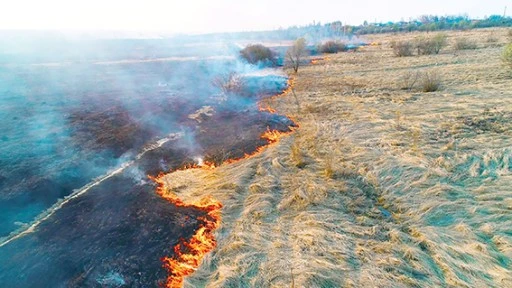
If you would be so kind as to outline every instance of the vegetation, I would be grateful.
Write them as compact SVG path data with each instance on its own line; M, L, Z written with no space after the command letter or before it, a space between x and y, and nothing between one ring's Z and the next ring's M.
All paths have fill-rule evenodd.
M442 33L439 33L432 37L425 37L423 36L416 39L416 48L418 52L418 55L424 55L439 54L440 50L446 46L447 44L447 38L446 34Z
M456 39L455 48L457 50L468 50L475 49L478 47L475 41L469 40L468 38L462 37L464 38L458 38Z
M392 49L393 47L393 52L396 56L401 57L405 57L414 55L413 54L413 46L411 42L407 41L392 41L391 44Z
M240 56L244 59L249 63L253 64L274 65L276 64L276 57L270 48L260 44L250 44L240 51Z
M250 32L242 32L233 34L236 37L243 37L247 39L296 39L300 37L306 37L308 41L314 42L318 42L322 39L329 38L340 38L345 37L350 38L358 35L405 32L422 31L428 32L437 31L460 30L467 30L477 28L500 27L512 27L512 18L498 15L492 15L484 19L479 20L471 19L467 16L443 16L425 15L418 18L407 21L376 23L370 23L366 21L361 25L344 25L341 21L337 21L323 24L315 22L311 24L303 26L293 26L286 29L282 29L274 31Z
M289 65L291 66L295 73L297 73L302 60L306 55L307 51L306 52L307 43L305 39L306 38L298 38L294 43L287 51L286 56L286 61L287 59Z
M407 90L410 91L414 88L416 83L417 83L419 76L420 76L418 72L413 73L412 71L407 71L401 78L401 87L399 87L403 90Z
M511 68L512 68L512 43L506 45L502 53L502 60L505 64Z
M220 89L224 95L231 94L242 94L245 88L246 84L244 78L240 74L234 73L226 73L228 74L221 75L217 77L212 80L212 85Z
M462 53L458 64L453 66L453 55L446 53L435 57L395 58L390 47L365 47L369 53L339 53L315 65L304 66L295 78L294 90L306 113L296 115L296 101L291 93L273 100L272 107L284 114L295 114L299 129L256 156L211 170L197 169L176 172L168 177L168 182L178 187L181 198L198 198L208 194L222 202L222 230L217 231L217 247L186 282L185 287L230 287L248 283L257 287L512 287L512 238L510 232L512 221L511 177L512 137L512 98L508 78L497 81L499 61L494 48L484 46L489 30L476 30L469 33L482 49L475 53ZM396 88L397 76L409 70L412 84L417 70L434 65L444 84L450 82L450 87L441 93L413 93ZM414 42L413 35L402 33L395 35L372 35L369 40L382 43L391 39ZM340 77L363 86L359 94L340 82ZM413 89L420 90L421 72ZM461 95L481 95L486 97L461 97ZM500 41L507 31L500 29Z
M429 71L431 72L426 72L421 75L419 79L419 83L421 91L424 92L433 92L439 90L441 84L440 77L437 72L433 71Z
M498 42L498 39L493 33L489 35L486 40L487 43L494 43Z
M330 54L346 51L347 49L345 43L338 41L331 40L319 45L318 48L318 52L323 53L332 53Z

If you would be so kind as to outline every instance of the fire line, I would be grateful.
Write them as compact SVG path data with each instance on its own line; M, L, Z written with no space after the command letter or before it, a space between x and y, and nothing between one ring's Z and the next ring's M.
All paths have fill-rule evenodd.
M174 251L175 255L171 257L166 256L162 258L163 266L168 272L168 276L163 286L169 288L178 288L183 286L184 279L196 271L205 255L210 252L216 247L217 243L213 232L220 226L222 203L215 199L209 195L196 202L189 203L179 197L167 188L164 178L166 174L161 172L157 177L147 176L157 184L156 193L173 204L179 207L192 207L207 213L206 217L199 217L198 220L202 222L198 229L188 241L183 240L178 244L174 246ZM267 144L257 148L253 153L247 154L240 158L228 159L221 164L230 164L253 156L262 152L265 148L277 143L281 137L295 131L294 127L289 127L290 131L284 132L268 129L259 137L266 140ZM216 164L205 161L203 163L186 166L177 170L200 169L206 169L210 170L216 168ZM289 78L288 83L288 88L281 93L274 96L281 96L287 94L292 88L294 80ZM277 111L267 105L264 109L260 104L259 110L268 112L273 114Z

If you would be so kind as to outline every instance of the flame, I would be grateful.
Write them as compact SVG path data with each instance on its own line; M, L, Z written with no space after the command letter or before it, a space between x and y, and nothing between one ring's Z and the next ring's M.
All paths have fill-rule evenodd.
M220 224L221 220L220 212L222 207L221 203L210 196L207 196L198 201L189 203L185 202L176 195L167 189L164 179L165 174L161 173L156 177L149 176L150 179L157 183L157 187L156 192L162 197L177 206L182 207L192 207L198 209L207 213L207 217L201 217L197 219L203 222L190 240L184 241L174 246L175 255L172 257L162 257L163 266L169 273L164 286L170 288L177 288L183 286L184 277L192 274L200 264L202 259L205 255L216 247L216 240L213 233ZM197 169L205 167L195 167L187 169ZM208 170L212 166L206 166Z
M209 195L204 197L200 201L188 202L181 199L167 187L164 177L165 173L160 173L157 177L147 176L157 184L156 193L173 204L179 207L191 207L206 212L208 216L197 218L202 223L192 237L187 241L183 240L178 244L173 247L174 253L174 257L162 257L163 266L169 274L163 286L169 288L179 288L183 286L184 278L190 275L196 271L205 255L211 251L216 247L217 243L213 232L220 226L222 203L215 199ZM247 154L240 158L228 159L221 164L230 164L253 156L262 152L265 148L278 142L280 138L287 134L292 133L295 129L291 126L289 131L282 132L277 130L271 130L268 126L267 129L259 138L267 140L267 145L258 147L254 152ZM200 169L212 170L216 168L215 163L205 161L201 156L195 159L197 163L187 165L177 170ZM277 96L281 96L286 94L292 90L294 82L294 78L289 78L287 85L287 89ZM267 105L264 108L260 103L259 110L264 111L274 114L276 110Z
M268 105L264 106L260 102L258 109L259 111L263 112L267 112L273 114L277 113L277 111Z
M267 131L264 132L261 136L262 139L266 139L268 142L269 143L274 143L278 141L282 136L282 135L286 134L285 132L281 132L277 130L270 130L267 126Z
M314 65L317 64L322 60L324 60L324 59L320 57L321 58L315 58L311 59L310 64Z

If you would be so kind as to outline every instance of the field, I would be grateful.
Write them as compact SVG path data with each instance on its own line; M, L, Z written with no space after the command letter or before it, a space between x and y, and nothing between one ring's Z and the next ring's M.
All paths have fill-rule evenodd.
M394 40L411 40L423 34L370 35L364 40L377 44L363 47L356 52L333 54L300 69L294 80L293 90L284 95L267 99L264 104L292 117L301 126L256 156L211 170L197 169L179 171L166 175L168 187L188 202L208 194L223 203L221 227L216 230L217 247L205 257L199 269L184 282L187 287L512 287L512 95L512 73L500 62L500 54L508 37L505 29L482 29L448 33L448 45L438 55L395 57L389 44ZM418 88L425 73L437 76L441 84L438 91L424 93ZM457 38L466 38L476 42L476 49L455 50Z

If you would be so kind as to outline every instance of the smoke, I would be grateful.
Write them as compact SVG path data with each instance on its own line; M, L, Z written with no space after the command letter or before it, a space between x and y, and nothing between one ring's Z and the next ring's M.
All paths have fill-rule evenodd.
M258 69L238 59L238 48L234 43L241 40L204 42L200 39L183 37L172 39L103 39L67 37L58 33L2 33L6 43L0 49L0 114L3 118L0 154L0 206L10 210L0 223L0 236L5 236L16 229L15 222L28 223L41 212L98 176L135 158L146 146L172 133L181 132L185 136L174 144L176 149L185 149L191 157L203 157L205 148L196 140L196 134L204 132L203 124L188 117L206 107L211 107L216 121L227 120L223 118L254 107L259 97L276 93L285 88L285 76L257 74ZM244 85L237 90L224 90L213 81L225 75L240 75ZM170 162L161 157L153 162L164 171L171 168ZM141 174L156 170L145 165L140 173L132 173L139 182ZM204 114L205 120L213 116Z
M97 39L67 38L57 34L27 34L23 36L12 34L0 49L0 132L0 241L0 258L11 267L0 272L0 282L19 284L14 272L20 267L25 267L27 286L37 279L51 286L60 285L68 279L81 279L91 286L105 283L126 281L129 286L152 286L162 275L160 259L173 242L191 232L197 223L177 224L183 213L156 195L147 175L154 175L194 163L221 162L232 156L240 157L266 143L258 137L270 126L285 129L291 124L287 118L259 111L256 103L261 98L278 93L286 88L286 77L250 65L238 59L237 39L227 42L182 37L173 39ZM48 263L67 273L51 279L39 276L47 273L39 266L27 265L17 253L38 255L44 251ZM136 239L136 244L115 246L120 256L138 259L137 265L111 258L111 240L103 235L119 239ZM65 236L59 232L64 244L45 250L39 239L53 239L53 231L68 231ZM236 87L218 85L215 79L226 79L225 75L235 75ZM93 249L96 254L75 260L72 255L82 249ZM130 280L126 275L136 275L138 267L144 267L144 279ZM75 273L86 273L83 279Z

